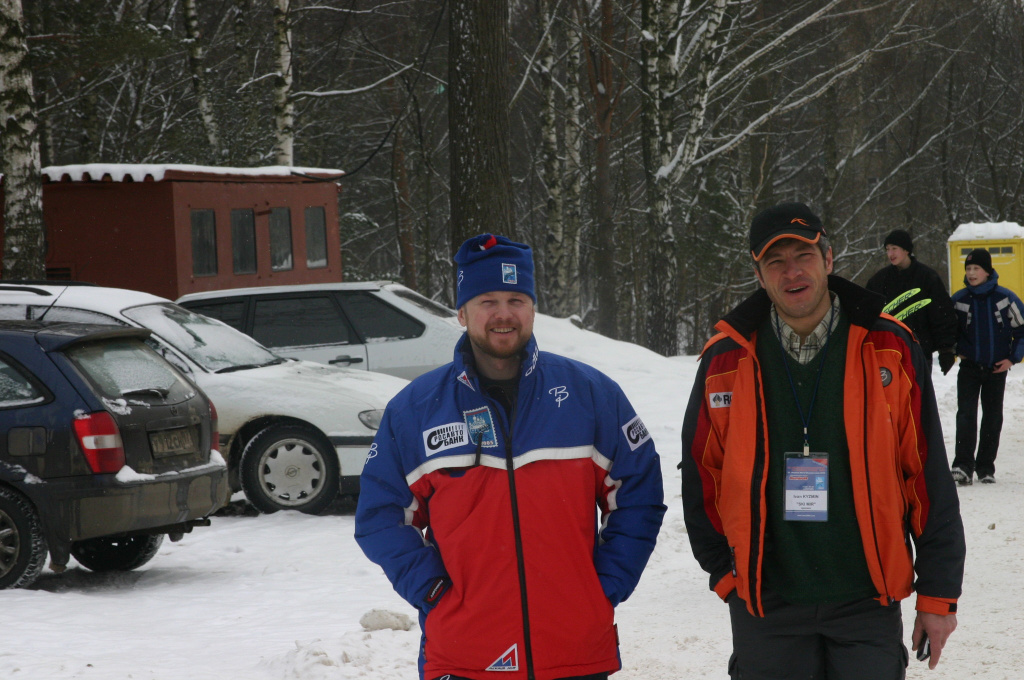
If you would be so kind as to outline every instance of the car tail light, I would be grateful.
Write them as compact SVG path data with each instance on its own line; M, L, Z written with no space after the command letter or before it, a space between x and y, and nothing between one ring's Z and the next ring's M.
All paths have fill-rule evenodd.
M219 445L218 416L217 410L212 400L208 403L210 404L211 428L211 441L210 448L212 449L219 450Z
M74 420L74 428L76 436L93 474L116 473L125 466L125 455L122 439L113 417L106 410L80 416Z

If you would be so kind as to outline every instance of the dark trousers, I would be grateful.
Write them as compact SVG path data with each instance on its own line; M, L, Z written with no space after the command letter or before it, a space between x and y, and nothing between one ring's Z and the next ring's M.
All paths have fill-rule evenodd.
M957 381L958 409L956 419L956 437L954 467L958 467L970 475L976 472L978 476L994 475L995 469L994 462L996 458L1003 418L1003 401L1007 372L992 373L991 368L971 361L961 361ZM982 412L979 438L977 418L979 394ZM976 444L978 453L975 459Z
M569 678L559 678L559 680L608 680L608 673L596 673L593 675L580 675ZM443 675L438 678L434 678L434 680L469 680L469 678L463 678L462 676L454 675ZM501 675L500 673L495 675Z
M877 600L869 599L835 605L792 605L770 597L765 600L766 617L753 617L746 609L746 603L733 593L728 599L732 624L734 650L729 662L729 675L734 680L901 680L905 678L908 656L903 641L902 615L899 603L883 607Z

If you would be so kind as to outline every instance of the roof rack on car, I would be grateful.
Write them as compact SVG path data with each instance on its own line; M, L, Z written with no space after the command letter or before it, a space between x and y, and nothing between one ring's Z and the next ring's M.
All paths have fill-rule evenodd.
M9 291L27 292L34 293L41 296L52 296L53 294L48 291L26 285L20 285L0 284L0 291L4 290Z
M27 279L8 279L0 282L4 284L29 285L40 286L40 285L61 286L90 286L95 287L97 284L85 281L48 279L47 280Z

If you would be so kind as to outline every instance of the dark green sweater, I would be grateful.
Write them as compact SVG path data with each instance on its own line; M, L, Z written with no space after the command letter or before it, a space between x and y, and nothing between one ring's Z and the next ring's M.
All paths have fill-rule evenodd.
M763 572L765 589L794 604L841 603L878 595L868 572L854 507L848 449L843 416L843 380L849 321L843 312L826 348L805 366L786 354L769 320L758 329L757 354L762 370L767 411L770 455L767 488L768 518ZM829 453L828 522L788 521L784 519L785 453L803 451L803 426L794 396L794 386L806 418L811 405L819 368L823 370L808 429L810 451ZM786 370L787 364L793 381L792 386Z

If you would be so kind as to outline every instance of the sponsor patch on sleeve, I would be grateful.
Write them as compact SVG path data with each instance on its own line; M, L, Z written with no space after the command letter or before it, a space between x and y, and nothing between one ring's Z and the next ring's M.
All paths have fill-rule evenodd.
M429 429L423 432L424 447L427 456L449 449L470 443L465 422L454 422Z
M626 437L632 451L634 451L643 444L651 439L649 432L639 416L636 416L621 428Z
M709 394L709 407L713 409L716 408L727 408L731 406L732 396L732 392L717 392Z

